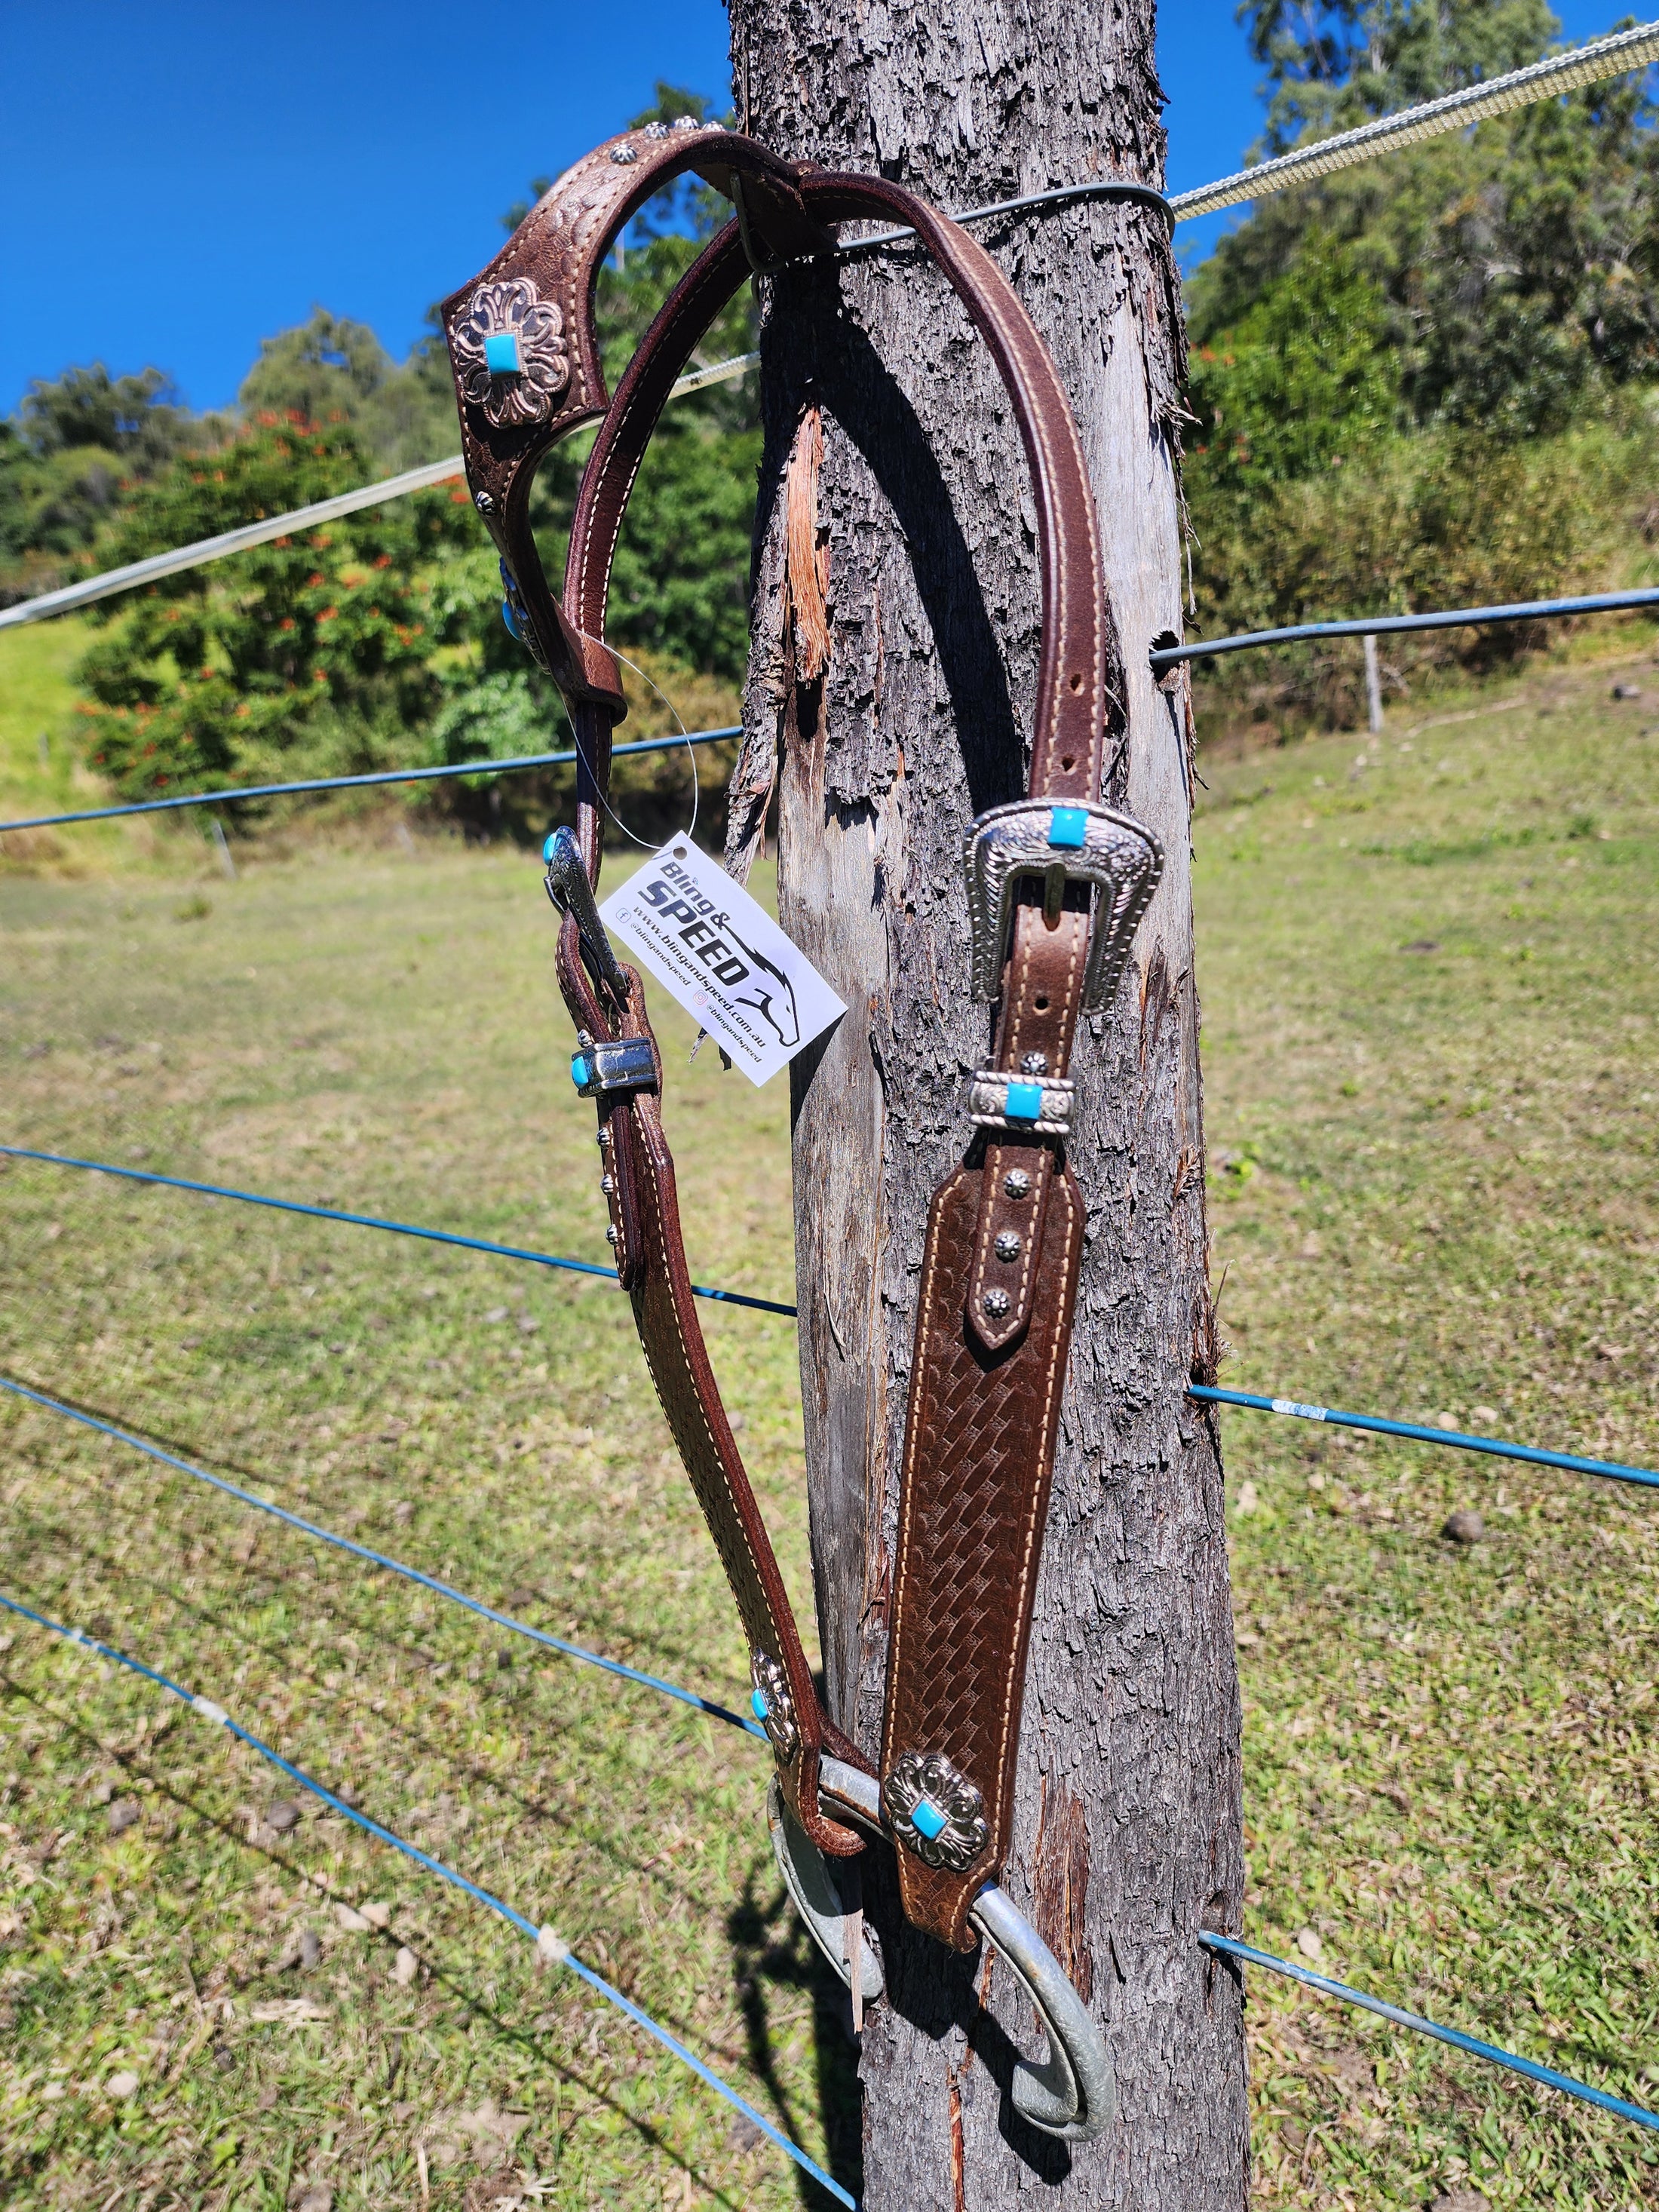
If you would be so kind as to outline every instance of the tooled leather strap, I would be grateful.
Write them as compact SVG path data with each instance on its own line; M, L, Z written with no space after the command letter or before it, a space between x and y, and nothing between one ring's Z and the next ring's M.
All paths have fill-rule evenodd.
M904 1462L881 1769L908 1917L964 1947L968 1907L1006 1850L1027 1640L1081 1248L1082 1200L1054 1146L1070 1116L1066 1063L1084 998L1115 981L1108 956L1090 965L1090 915L1062 878L1081 860L1102 890L1097 951L1117 959L1157 876L1156 844L1097 805L1104 721L1104 611L1093 501L1070 410L1042 342L998 268L965 234L898 187L866 178L787 170L747 156L730 167L747 179L751 234L761 175L798 238L822 222L876 216L914 227L987 339L1013 401L1036 491L1044 618L1029 804L995 811L969 849L970 887L978 883L976 988L1002 1000L994 1058L972 1085L971 1108L994 1133L936 1193L930 1217ZM817 1813L817 1746L858 1757L820 1713L698 1333L655 1093L638 1088L601 1101L611 1231L653 1376L738 1597L792 1808L820 1844L836 1850L853 1840ZM622 380L586 471L573 526L559 624L570 708L597 788L581 791L578 838L590 878L597 874L614 698L572 669L578 640L588 670L603 627L611 562L628 495L653 425L690 349L748 270L735 224L708 247L667 301ZM561 933L560 976L577 1024L598 1038L648 1035L635 978L626 1011L601 1005L569 918ZM1049 882L1046 906L1017 900L1014 878L1033 868ZM446 306L476 319L484 283L502 282L501 257L478 284ZM626 139L579 164L573 179L617 156ZM541 266L561 226L544 220L537 242Z

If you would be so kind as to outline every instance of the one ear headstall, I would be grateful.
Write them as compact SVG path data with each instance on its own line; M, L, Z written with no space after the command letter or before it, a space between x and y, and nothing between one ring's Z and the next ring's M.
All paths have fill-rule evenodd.
M1163 861L1151 833L1102 804L1107 622L1094 502L1071 411L1045 347L1000 270L966 233L898 185L784 162L750 140L703 126L652 126L598 148L558 181L482 275L443 305L473 498L502 556L508 622L563 690L580 751L576 827L548 840L548 890L560 912L558 978L578 1032L575 1079L597 1104L608 1231L656 1389L726 1571L751 1652L752 1702L778 1762L773 1831L781 1867L815 1937L859 1992L880 1988L880 1972L817 1852L844 1857L876 1832L895 1844L902 1904L911 1922L960 1949L987 1936L1012 1963L1049 2029L1048 2060L1016 2070L1013 2101L1035 2125L1072 2138L1097 2135L1109 2119L1115 2090L1100 2033L1048 1950L996 1884L1010 1840L1026 1656L1082 1249L1084 1201L1064 1158L1075 1106L1069 1055L1080 1013L1111 1003ZM986 1061L964 1087L964 1158L933 1194L915 1328L879 1761L870 1760L823 1714L775 1560L721 1403L697 1322L659 1107L660 1066L637 973L615 961L594 906L613 726L624 712L617 665L602 641L611 562L638 463L676 379L714 317L755 267L826 251L834 224L862 218L907 225L946 276L988 344L1012 402L1036 493L1043 622L1027 798L968 825L963 869L972 951L963 985L997 1005ZM635 208L686 168L737 198L738 211L677 284L608 402L593 330L598 264ZM550 592L530 534L527 501L536 465L556 438L600 417L577 500L561 600Z

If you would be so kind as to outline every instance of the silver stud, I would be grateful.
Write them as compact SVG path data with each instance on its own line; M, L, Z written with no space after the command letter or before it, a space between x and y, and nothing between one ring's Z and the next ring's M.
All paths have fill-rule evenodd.
M611 1133L608 1127L601 1127L597 1133L595 1141L601 1152L609 1150L611 1140Z
M994 1241L995 1255L1003 1262L1012 1262L1018 1259L1022 1249L1022 1241L1018 1235L1010 1231L1004 1231L997 1235Z
M1000 1289L993 1289L984 1293L981 1301L982 1310L990 1319L998 1320L1006 1316L1011 1308L1011 1299L1006 1292Z
M1029 1076L1041 1076L1048 1073L1049 1062L1047 1054L1038 1051L1030 1051L1023 1055L1020 1063L1022 1072Z
M631 165L638 160L637 149L631 146L624 144L614 147L611 151L610 159L615 165Z
M617 1188L615 1178L611 1174L607 1173L602 1176L599 1188L602 1194L607 1196L613 1194Z
M605 1232L606 1243L614 1248L618 1241L618 1232L615 1225L608 1226Z
M582 1028L577 1031L577 1042L579 1048L584 1051L591 1050L595 1043L592 1034Z
M1012 1200L1019 1200L1029 1195L1031 1187L1031 1177L1024 1170L1016 1170L1010 1172L1004 1180L1005 1193Z
M474 495L474 504L480 514L487 514L494 511L495 503L493 495L487 490L480 489Z

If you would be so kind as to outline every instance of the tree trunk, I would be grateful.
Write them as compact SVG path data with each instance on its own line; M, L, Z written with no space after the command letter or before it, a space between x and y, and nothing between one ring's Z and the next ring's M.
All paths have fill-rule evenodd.
M883 1942L889 1987L862 2035L868 2212L976 2212L1027 2202L1163 2212L1237 2212L1249 2188L1241 1990L1194 1942L1200 1927L1237 1929L1242 1897L1239 1723L1217 1437L1184 1387L1212 1363L1189 856L1190 717L1184 674L1159 687L1146 663L1155 637L1180 630L1179 290L1164 218L1142 204L1050 207L979 227L1042 331L1076 408L1099 504L1119 660L1105 797L1158 833L1167 869L1112 1009L1082 1021L1074 1061L1082 1121L1069 1151L1089 1207L1085 1258L1030 1661L1009 1887L1105 2023L1119 2077L1120 2118L1102 2142L1068 2148L1024 2129L1007 2101L1009 2040L1033 2051L1032 2021L1007 1979L903 1928L882 1852L866 1853L865 1904ZM810 1507L821 1639L830 1713L871 1753L879 1742L890 1563L924 1226L932 1190L966 1151L965 1076L988 1061L988 1013L969 1001L962 833L984 807L1024 796L1039 628L1033 505L1010 407L963 310L918 250L890 248L788 271L764 285L763 468L748 729L728 838L739 868L760 831L779 742L781 917L849 1006L845 1021L793 1068L796 1225ZM1081 9L1070 0L731 0L735 87L744 126L785 155L892 176L951 210L1106 174L1159 184L1164 151L1149 0Z

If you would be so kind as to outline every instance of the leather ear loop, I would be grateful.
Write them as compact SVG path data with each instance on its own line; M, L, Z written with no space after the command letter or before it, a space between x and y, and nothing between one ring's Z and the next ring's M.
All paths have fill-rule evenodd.
M767 252L793 258L831 243L804 209L793 168L757 142L715 127L684 131L637 131L597 147L556 180L485 269L441 305L447 338L466 319L482 287L529 276L555 309L568 347L568 379L562 401L538 422L495 425L458 392L466 471L481 514L518 586L532 633L527 641L568 700L606 707L614 722L627 714L619 666L599 637L572 623L548 586L529 522L529 495L539 463L554 443L604 414L607 395L596 332L595 297L599 269L616 237L654 191L690 169L729 196L739 178L745 179L747 220Z

